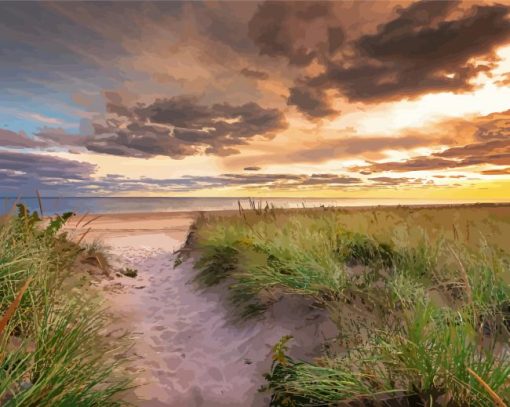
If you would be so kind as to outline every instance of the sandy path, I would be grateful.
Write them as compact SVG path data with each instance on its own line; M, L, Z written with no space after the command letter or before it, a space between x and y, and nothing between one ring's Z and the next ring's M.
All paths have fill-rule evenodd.
M127 328L133 332L135 340L128 369L134 373L140 386L129 394L129 401L138 406L268 406L268 397L256 391L264 382L262 375L269 368L271 348L282 335L294 334L292 354L306 359L317 353L316 345L324 338L334 335L334 329L319 310L315 310L299 301L290 299L279 303L260 321L250 321L241 326L233 323L225 302L225 286L200 292L190 281L194 274L192 262L188 261L174 269L174 252L184 241L193 216L181 214L163 222L152 222L135 219L106 217L96 223L89 237L98 237L110 246L116 267L135 267L139 272L136 278L121 277L103 283L107 303L116 320L112 328L113 335Z

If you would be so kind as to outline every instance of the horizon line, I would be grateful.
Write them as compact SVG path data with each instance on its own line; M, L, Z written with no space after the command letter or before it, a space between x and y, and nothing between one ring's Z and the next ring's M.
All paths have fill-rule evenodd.
M464 201L469 200L477 200L477 198L472 199L454 198L421 198L403 197L399 198L393 197L320 197L306 196L292 197L270 196L264 197L242 196L159 196L41 196L41 199L106 199L110 198L117 199L138 199L142 198L147 199L250 199L254 200L275 199L327 199L331 200L342 199L348 200L361 199L368 199L379 200L383 199L400 200L443 200L441 201L449 200L456 201L460 200ZM32 196L0 196L0 199L38 199L37 195ZM501 198L510 202L510 197L508 198ZM493 201L496 198L492 198Z

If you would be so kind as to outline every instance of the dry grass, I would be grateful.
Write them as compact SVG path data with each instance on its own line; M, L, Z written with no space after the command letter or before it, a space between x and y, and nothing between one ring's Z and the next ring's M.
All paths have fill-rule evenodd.
M266 292L307 296L325 308L339 328L338 353L325 355L314 363L296 361L284 355L280 346L267 379L273 405L326 405L350 401L392 402L396 405L486 406L500 401L510 403L510 361L507 356L508 331L510 317L510 206L426 208L378 208L354 210L331 209L286 211L253 204L251 210L240 210L238 215L208 216L197 221L193 245L198 252L198 281L209 286L229 277L231 297L244 318L263 312L277 296L267 296Z
M71 289L69 276L78 277L71 270L72 264L83 249L78 245L69 241L65 233L59 232L71 214L54 217L43 225L36 213L30 213L21 205L18 216L3 219L0 228L0 313L3 317L0 321L0 405L5 406L56 406L69 407L123 405L118 396L127 386L127 381L118 374L118 363L113 360L113 354L119 354L125 345L124 343L108 343L103 337L107 320L97 299L85 292Z

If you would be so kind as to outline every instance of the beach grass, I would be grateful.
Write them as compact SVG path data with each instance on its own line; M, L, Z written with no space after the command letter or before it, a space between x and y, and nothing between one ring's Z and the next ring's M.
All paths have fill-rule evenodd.
M128 382L118 374L118 363L112 355L120 353L121 343L114 344L106 342L103 336L107 327L107 319L97 298L76 289L73 282L79 277L72 266L76 258L84 249L79 245L70 241L61 229L72 214L67 213L42 222L36 212L31 213L22 205L18 205L18 214L14 216L4 216L0 222L0 313L2 317L0 325L0 405L5 406L107 406L123 405L118 395L128 387Z
M294 360L284 351L290 338L286 337L275 346L272 368L266 377L274 406L329 405L348 403L379 405L467 406L510 405L508 341L510 322L510 206L411 208L320 209L282 210L258 205L246 211L242 207L237 215L202 216L196 223L192 243L198 254L196 281L207 286L227 281L231 299L243 319L259 315L284 295L296 295L308 298L327 313L338 329L333 349L311 361Z

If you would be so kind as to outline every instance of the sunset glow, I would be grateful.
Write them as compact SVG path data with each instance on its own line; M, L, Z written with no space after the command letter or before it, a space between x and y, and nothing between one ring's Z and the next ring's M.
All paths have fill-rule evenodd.
M284 196L494 200L510 200L510 7L494 3L302 2L246 2L134 3L74 3L0 4L0 75L3 92L0 98L0 196L33 195L36 189L48 196Z

